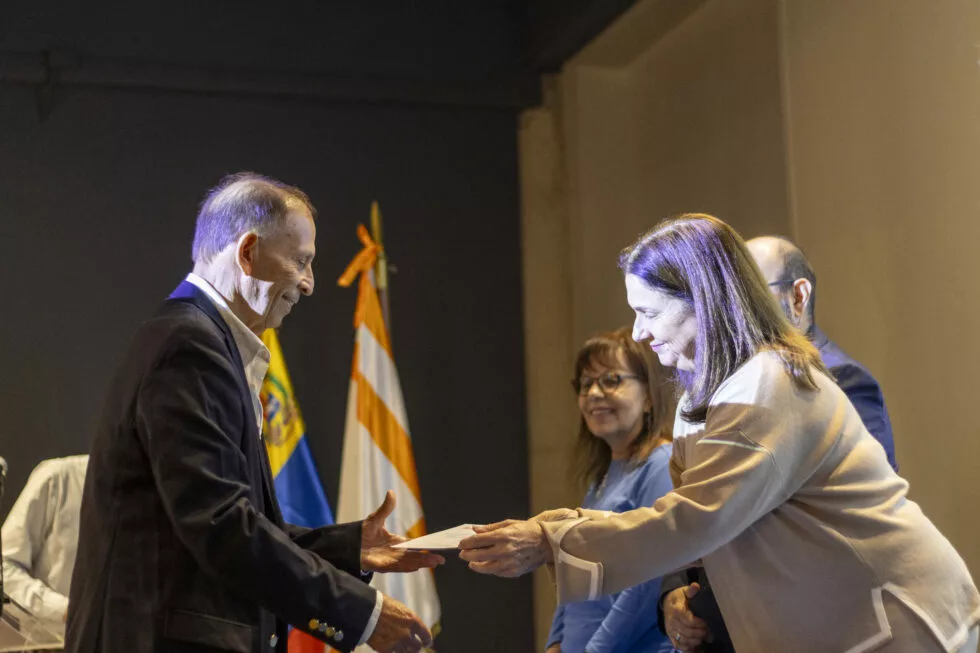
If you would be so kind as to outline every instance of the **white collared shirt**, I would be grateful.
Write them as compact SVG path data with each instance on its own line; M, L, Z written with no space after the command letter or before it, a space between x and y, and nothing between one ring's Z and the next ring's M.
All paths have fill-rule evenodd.
M260 437L262 432L264 417L263 409L260 397L261 388L268 370L270 361L270 352L260 338L253 332L233 313L224 297L208 282L194 273L188 273L186 280L204 292L216 307L230 329L243 362L246 379L250 389ZM364 644L371 637L379 620L383 605L383 594L377 591L375 607L358 644Z
M208 282L194 273L187 274L186 280L204 292L216 307L230 329L243 362L245 375L250 390L258 430L261 438L264 416L260 396L262 386L269 367L270 359L270 352L261 339L244 324L230 308L225 298Z

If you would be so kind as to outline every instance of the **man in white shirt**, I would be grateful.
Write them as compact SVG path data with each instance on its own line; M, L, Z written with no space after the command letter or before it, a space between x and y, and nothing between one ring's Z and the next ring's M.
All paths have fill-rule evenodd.
M33 471L2 526L4 590L13 600L44 621L54 631L63 632L68 603L69 586L77 550L79 514L88 460L87 454L42 461Z

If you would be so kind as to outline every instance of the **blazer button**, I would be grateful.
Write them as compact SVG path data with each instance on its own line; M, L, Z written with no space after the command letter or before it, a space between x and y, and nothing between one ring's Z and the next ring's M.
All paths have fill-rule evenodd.
M270 647L275 648L277 645L278 641L278 637L276 634L272 634L269 641Z

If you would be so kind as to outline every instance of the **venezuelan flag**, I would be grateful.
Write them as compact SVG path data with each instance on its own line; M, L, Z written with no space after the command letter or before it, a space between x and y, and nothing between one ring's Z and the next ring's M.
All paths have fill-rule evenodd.
M314 528L334 523L333 515L318 476L305 434L305 426L293 390L276 332L269 328L261 338L270 351L270 366L261 391L261 399L264 409L264 421L263 434L274 478L275 488L285 521L297 525ZM322 653L332 650L322 642L299 630L290 631L288 653Z

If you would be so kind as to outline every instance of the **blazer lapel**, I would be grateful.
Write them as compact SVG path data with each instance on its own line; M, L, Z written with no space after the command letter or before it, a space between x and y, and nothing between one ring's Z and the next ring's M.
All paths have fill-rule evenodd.
M221 331L224 337L226 345L231 354L240 387L245 397L249 397L249 389L240 353L230 328L213 303L197 286L185 280L177 288L168 299L184 301L190 303L207 314Z
M241 355L230 328L210 298L195 285L185 280L175 290L168 299L191 303L206 314L222 332L236 372L241 392L246 401L246 405L251 413L251 391L248 384ZM252 420L246 420L249 425L245 440L246 455L255 446L259 458L258 463L261 473L261 494L264 506L262 512L273 519L276 524L281 526L284 522L279 507L271 474L271 467L265 448L264 439L259 438L259 433Z

